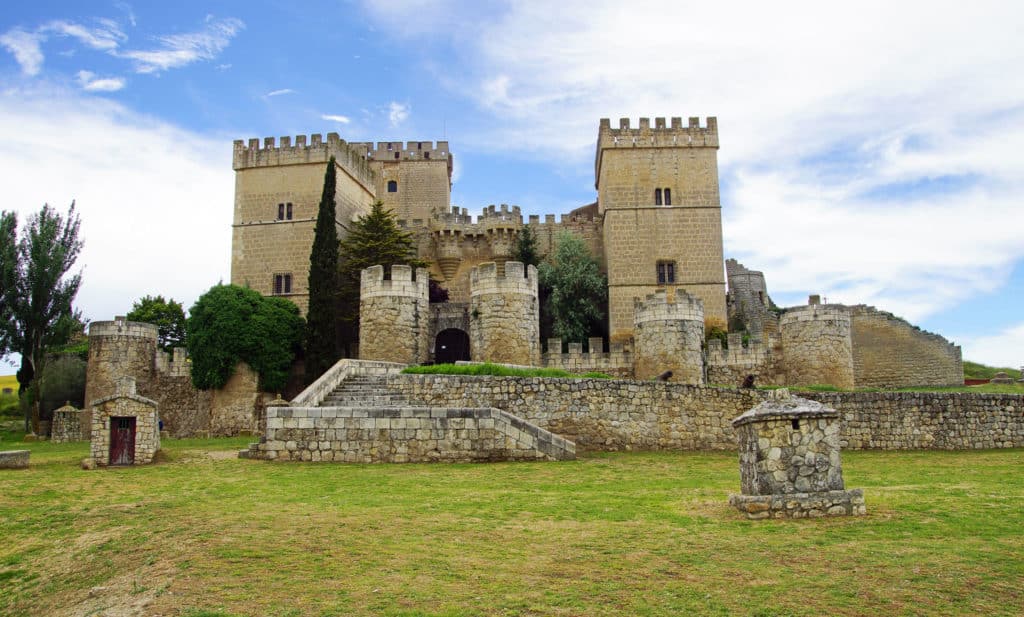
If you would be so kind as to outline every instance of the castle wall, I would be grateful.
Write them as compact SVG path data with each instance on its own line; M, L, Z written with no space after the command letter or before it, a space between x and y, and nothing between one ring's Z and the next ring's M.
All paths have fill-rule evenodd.
M806 385L825 384L848 389L854 388L854 377L850 314L846 308L838 305L813 305L789 309L780 319L780 327L784 357L786 385Z
M304 145L291 146L290 138L281 138L281 147L274 147L274 138L268 138L261 149L257 140L251 140L248 148L240 141L235 141L234 164L236 175L232 246L231 283L246 285L265 295L274 293L274 274L291 274L291 293L283 294L297 304L304 314L308 306L308 277L309 259L327 162L334 155L337 163L336 212L340 236L351 221L367 212L374 199L377 177L363 155L353 150L333 132L324 143L318 135L313 135L309 146L305 146L305 135L295 138ZM278 206L282 203L292 203L292 219L278 220Z
M395 375L388 379L388 390L424 404L441 407L497 407L577 443L579 450L736 450L736 437L730 421L768 398L766 391L707 387L673 383L586 379L558 379L424 375ZM963 393L922 393L806 392L798 395L833 406L841 415L840 444L845 449L937 449L1024 448L1024 396Z
M368 143L358 145L365 148L370 168L376 172L375 192L386 208L392 210L398 218L409 222L420 221L418 227L426 226L432 214L445 211L449 207L451 182L452 158L446 141L436 142L420 141L416 142L381 142L374 148ZM388 184L392 181L397 182L396 191L388 192Z
M703 300L705 315L708 319L726 320L721 215L717 163L718 134L716 118L708 118L706 127L700 127L698 118L692 118L685 128L680 118L673 118L669 127L663 118L656 118L653 129L649 119L641 118L639 128L631 128L628 118L620 120L619 128L613 129L607 119L601 119L599 130L595 168L596 185L599 194L598 209L603 218L603 245L609 281L610 325L612 341L628 339L633 330L632 299L652 293L658 288L657 266L660 261L674 264L675 281L662 286L682 289ZM671 205L657 205L656 192L671 190Z
M360 305L360 359L417 364L429 360L431 334L428 281L427 269L417 269L415 279L411 267L403 265L391 265L391 279L385 280L384 266L377 265L363 270L361 274Z
M578 374L593 372L599 372L621 378L632 378L634 361L633 352L620 343L610 344L609 352L603 352L604 342L601 337L588 338L588 350L584 352L582 343L569 343L566 351L563 351L562 338L547 338L547 349L542 355L542 365L547 368L555 368Z
M540 364L540 350L538 284L537 268L532 265L525 269L521 262L506 262L503 276L497 272L497 264L491 262L482 264L472 270L470 277L470 347L472 360L536 366Z
M858 387L902 387L924 385L934 386L963 385L963 368L960 348L939 335L926 332L893 315L865 305L849 306L852 315L851 332L853 349L854 381Z
M692 384L704 384L702 349L704 338L704 313L701 301L680 290L676 291L674 299L669 302L663 289L641 301L637 300L635 311L635 359L634 377L639 380L651 379L667 371L672 371L671 381Z
M742 345L742 334L732 333L728 335L728 347L724 348L718 339L707 340L707 350L706 359L708 383L723 386L740 386L748 375L754 375L756 385L785 384L784 368L782 362L781 338L777 335L769 337L767 341L757 337L751 337L746 346Z

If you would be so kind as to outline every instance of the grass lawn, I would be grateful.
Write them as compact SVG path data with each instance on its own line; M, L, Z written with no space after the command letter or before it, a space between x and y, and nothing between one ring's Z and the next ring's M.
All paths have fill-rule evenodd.
M726 505L727 494L738 490L738 467L735 453L629 453L585 455L572 463L361 465L248 461L233 456L248 440L166 440L162 463L145 467L82 471L76 464L87 452L86 444L18 443L16 435L5 433L0 448L32 448L31 469L0 472L0 615L182 615L186 616L501 615L1020 615L1024 610L1024 450L956 452L851 452L843 455L847 486L865 488L869 516L858 518L749 522Z

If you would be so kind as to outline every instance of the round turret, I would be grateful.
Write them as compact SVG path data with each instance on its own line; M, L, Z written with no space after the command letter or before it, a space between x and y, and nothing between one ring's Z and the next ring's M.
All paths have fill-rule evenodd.
M810 385L821 384L850 389L854 388L854 376L850 312L843 306L813 304L787 310L780 319L780 329L783 349L786 383L790 385Z
M406 265L391 265L391 279L385 280L384 266L378 265L364 269L361 274L360 309L360 332L359 359L415 364L425 362L429 359L430 313L429 309L428 272L423 268L416 269L414 279L412 268Z
M471 269L470 280L470 340L471 356L472 360L527 365L540 365L540 351L538 283L536 267L531 265L525 268L521 262L509 261L504 264L504 275L499 275L497 264L489 261Z
M636 299L634 305L635 362L634 373L636 379L644 380L663 375L670 371L669 381L698 385L704 383L702 345L704 338L704 313L702 300L676 289L674 301L669 303L665 290L660 290L643 301Z

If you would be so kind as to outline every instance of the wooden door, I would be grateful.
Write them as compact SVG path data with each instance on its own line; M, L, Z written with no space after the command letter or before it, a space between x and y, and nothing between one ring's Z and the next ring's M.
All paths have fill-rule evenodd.
M130 465L134 464L136 417L111 417L110 454L109 465Z

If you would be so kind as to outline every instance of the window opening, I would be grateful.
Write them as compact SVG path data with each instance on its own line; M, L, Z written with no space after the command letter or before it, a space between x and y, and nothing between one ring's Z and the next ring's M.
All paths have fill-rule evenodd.
M394 155L394 159L398 160L399 158L400 160L400 152L395 152Z
M668 206L672 205L671 198L671 192L670 188L665 188L664 191L664 205Z
M293 205L290 201L286 205L286 219L288 220L292 220L293 218Z
M660 188L656 188L658 189L655 189L655 205L662 205L662 191Z
M279 203L278 206L278 210L277 219L279 220L283 220L285 215L285 207L283 203Z
M800 426L799 425L799 419L795 418L791 420L791 425L793 430L799 430Z
M273 295L291 294L292 290L292 274L274 274Z
M659 261L656 266L657 280L659 285L675 283L675 262L671 261Z
M393 193L397 192L398 188L397 187L397 181L393 180L389 180L387 186L387 192L392 193Z

